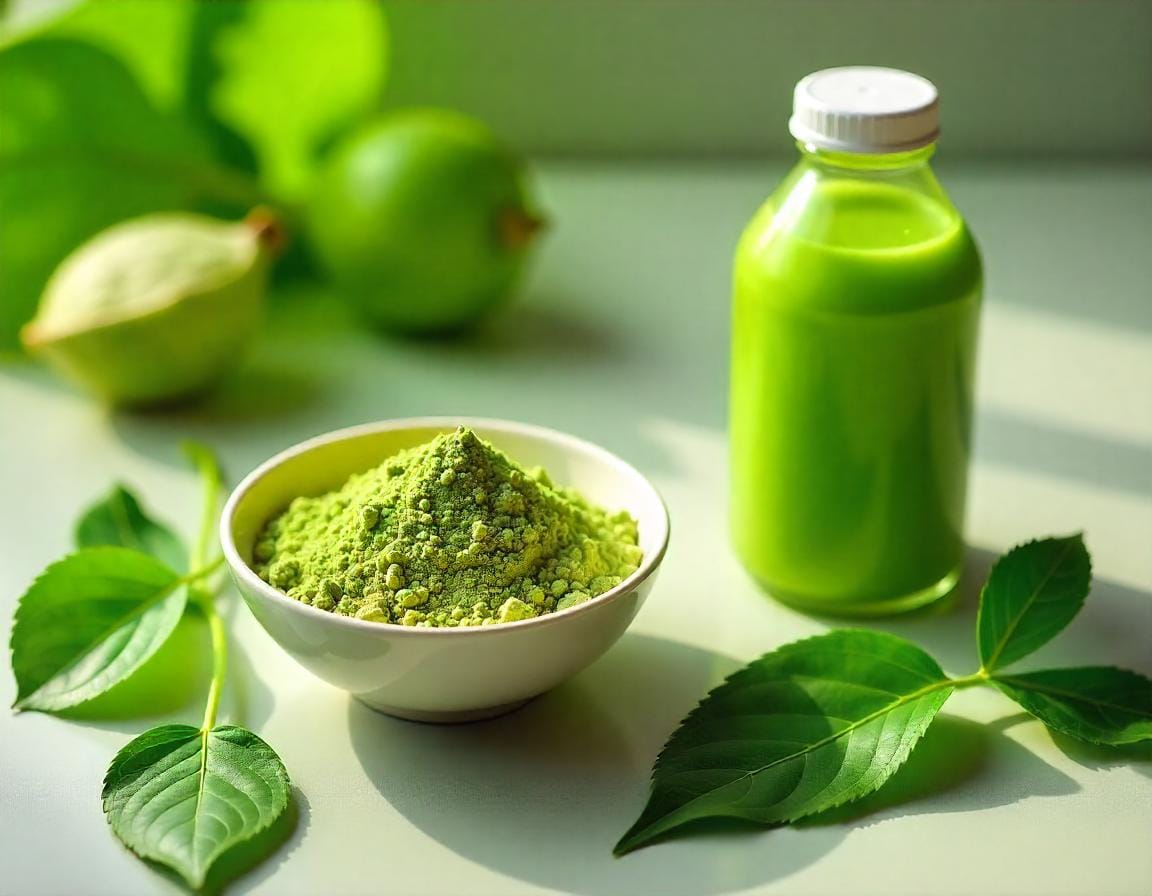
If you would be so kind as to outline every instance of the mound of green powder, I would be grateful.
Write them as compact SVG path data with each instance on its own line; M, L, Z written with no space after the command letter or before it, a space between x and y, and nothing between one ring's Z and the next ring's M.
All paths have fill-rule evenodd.
M612 513L590 505L572 490L554 486L542 469L524 470L466 428L392 456L377 468L352 476L340 489L315 497L300 497L265 527L255 546L256 571L264 580L295 599L338 614L374 621L420 626L473 626L525 619L581 603L614 587L637 568L643 555L637 544L637 523L625 512Z

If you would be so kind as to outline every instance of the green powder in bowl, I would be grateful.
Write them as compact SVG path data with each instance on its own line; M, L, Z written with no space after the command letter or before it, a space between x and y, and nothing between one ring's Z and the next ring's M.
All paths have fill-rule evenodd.
M579 604L611 589L637 569L642 558L635 520L625 511L613 513L591 505L571 489L554 486L542 469L524 469L464 427L399 453L372 470L352 476L340 489L317 496L297 498L264 528L255 545L255 571L263 579L292 598L333 613L371 621L429 627L476 626L527 619Z

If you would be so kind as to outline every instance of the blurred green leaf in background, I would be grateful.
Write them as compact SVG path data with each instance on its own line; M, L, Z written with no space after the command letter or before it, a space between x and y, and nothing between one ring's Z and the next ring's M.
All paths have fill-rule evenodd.
M152 211L184 209L236 218L257 202L288 208L306 195L313 170L334 134L381 105L387 61L387 35L382 5L374 0L259 0L198 3L193 0L89 0L79 3L24 2L8 3L0 36L0 352L17 349L19 327L32 316L50 271L79 243L113 223Z
M372 0L341 0L337 2L264 2L250 4L248 15L222 35L218 45L221 73L210 97L217 118L244 136L255 150L265 184L274 195L298 200L306 194L322 148L351 121L380 106L385 76L387 39L380 5Z
M153 210L194 207L203 189L210 152L201 137L180 118L164 114L151 105L125 67L113 57L91 45L69 39L45 37L2 49L0 56L0 348L15 348L19 327L32 316L44 283L58 262L80 242L114 222Z
M240 137L217 120L212 112L209 93L221 75L216 44L221 33L248 15L247 2L195 2L191 0L114 0L110 2L79 2L52 27L54 31L89 41L116 56L132 71L151 100L161 108L176 112L194 123L210 139L218 160L253 174L257 170L253 151Z

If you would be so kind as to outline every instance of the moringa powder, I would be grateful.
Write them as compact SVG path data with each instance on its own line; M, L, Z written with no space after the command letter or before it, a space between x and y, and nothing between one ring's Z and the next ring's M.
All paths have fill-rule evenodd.
M607 591L636 570L642 557L635 520L626 512L611 513L590 505L572 490L554 486L542 469L525 470L464 427L417 447L400 452L376 468L353 476L339 489L319 496L297 498L262 530L255 547L255 568L260 577L292 598L327 611L366 620L420 626L473 626L526 619L581 603Z

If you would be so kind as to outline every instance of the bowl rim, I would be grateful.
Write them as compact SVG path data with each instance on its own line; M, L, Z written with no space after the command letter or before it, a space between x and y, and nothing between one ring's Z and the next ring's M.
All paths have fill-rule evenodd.
M316 622L391 637L443 637L488 636L556 624L591 611L633 591L656 571L665 556L670 536L670 517L665 501L651 481L633 466L608 450L587 440L544 426L496 418L437 415L389 419L337 429L299 442L275 454L247 474L229 494L220 517L218 534L225 560L233 575L262 598ZM450 429L461 426L523 435L560 444L591 455L638 481L649 493L659 511L656 550L645 554L636 570L615 587L575 606L528 619L482 626L452 627L422 627L362 620L325 611L293 599L260 578L239 553L232 534L232 524L238 507L255 484L284 463L328 444L383 432L423 428Z

